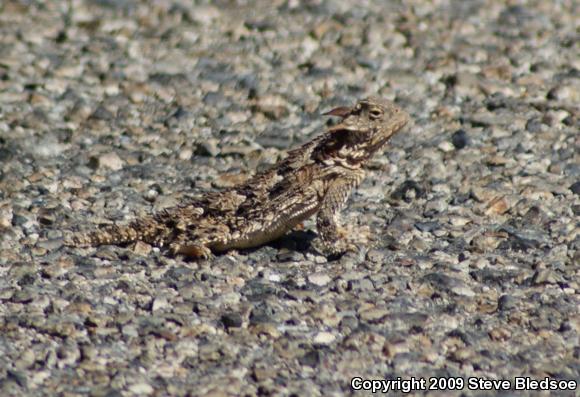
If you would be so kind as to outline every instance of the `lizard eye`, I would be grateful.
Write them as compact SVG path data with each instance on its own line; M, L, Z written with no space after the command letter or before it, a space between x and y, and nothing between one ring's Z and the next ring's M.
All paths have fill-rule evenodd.
M369 111L369 115L371 119L377 119L381 117L383 113L381 110L377 109L373 109Z

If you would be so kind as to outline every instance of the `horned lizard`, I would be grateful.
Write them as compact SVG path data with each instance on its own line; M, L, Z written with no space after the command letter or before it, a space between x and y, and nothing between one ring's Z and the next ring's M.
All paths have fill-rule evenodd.
M168 248L171 254L199 258L207 258L213 253L259 246L280 237L308 218L316 214L316 225L322 249L329 254L339 254L353 248L352 242L344 236L338 223L338 216L352 190L358 186L365 176L364 166L372 156L383 149L390 138L407 124L410 118L407 113L390 101L372 97L359 101L352 107L338 107L324 114L339 117L340 121L312 140L288 152L285 158L267 170L258 173L245 182L219 192L211 192L197 199L192 199L144 218L135 220L125 225L106 226L92 231L72 233L64 238L64 245L82 247L109 244L120 244L141 241L160 247Z

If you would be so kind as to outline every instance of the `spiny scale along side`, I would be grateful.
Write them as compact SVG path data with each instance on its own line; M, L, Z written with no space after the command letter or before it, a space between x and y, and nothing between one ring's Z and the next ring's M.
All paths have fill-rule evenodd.
M288 152L285 158L267 170L259 173L243 183L219 192L211 192L197 199L188 200L176 206L120 226L106 226L93 231L70 234L63 239L66 246L82 247L143 241L159 247L168 247L173 255L183 255L195 258L207 258L213 253L259 246L280 237L311 216L316 215L316 224L322 248L327 254L339 254L355 248L353 244L342 236L343 232L338 224L338 216L352 190L360 184L365 175L363 166L372 156L383 148L391 137L405 126L410 119L408 114L390 101L372 97L358 101L353 107L338 107L324 114L339 117L340 122L309 142Z

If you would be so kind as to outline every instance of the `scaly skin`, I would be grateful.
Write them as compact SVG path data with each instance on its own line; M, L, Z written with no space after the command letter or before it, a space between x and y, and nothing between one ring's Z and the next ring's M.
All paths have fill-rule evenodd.
M267 170L257 174L246 182L220 192L214 192L122 226L110 226L92 231L73 234L65 238L65 245L78 247L128 243L140 240L161 247L169 247L171 253L196 258L207 258L213 253L259 246L282 236L304 220L316 215L317 230L324 250L330 254L339 254L353 248L353 244L342 237L337 219L351 192L361 183L365 176L364 165L375 153L382 151L390 138L407 124L410 118L408 114L391 102L377 98L369 98L357 102L354 106L336 108L325 114L340 117L341 121L313 140L288 152L287 157Z

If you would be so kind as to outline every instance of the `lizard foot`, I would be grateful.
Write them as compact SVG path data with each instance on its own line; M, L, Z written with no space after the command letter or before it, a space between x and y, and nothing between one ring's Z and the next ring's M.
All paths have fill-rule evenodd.
M332 260L337 259L350 252L359 252L359 247L353 242L346 239L342 239L334 242L329 242L319 241L314 243L314 248L318 251L324 254L327 258Z
M195 244L172 244L169 248L172 255L183 255L189 258L199 259L203 259L207 260L213 257L211 250L207 247L203 245Z

